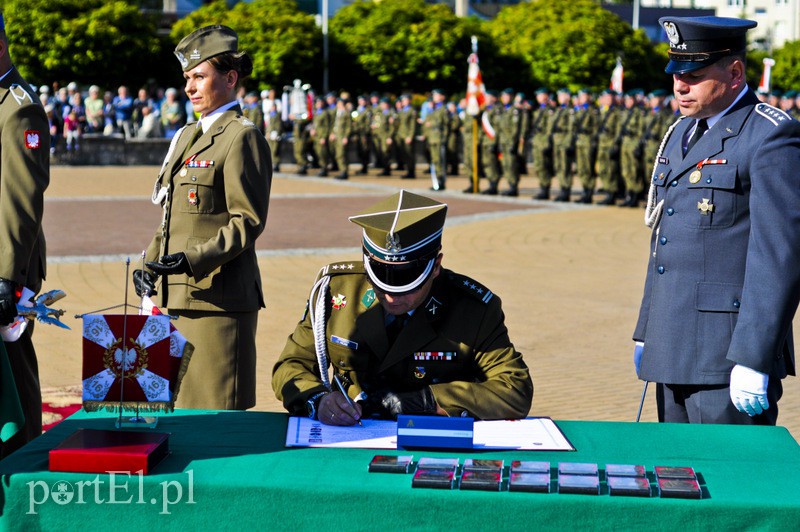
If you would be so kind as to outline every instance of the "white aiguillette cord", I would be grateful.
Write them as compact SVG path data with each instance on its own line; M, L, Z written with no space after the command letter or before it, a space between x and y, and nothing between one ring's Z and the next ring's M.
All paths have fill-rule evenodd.
M168 195L169 185L162 188L160 184L163 173L169 162L179 139L184 130L192 124L187 124L177 131L172 139L157 178L154 184L154 188L152 193L151 200L152 204L161 204Z
M328 370L329 358L327 352L325 309L326 303L326 296L330 279L328 275L324 275L312 288L308 301L309 311L309 316L313 329L315 344L315 349L319 367L321 381L328 391L332 391Z

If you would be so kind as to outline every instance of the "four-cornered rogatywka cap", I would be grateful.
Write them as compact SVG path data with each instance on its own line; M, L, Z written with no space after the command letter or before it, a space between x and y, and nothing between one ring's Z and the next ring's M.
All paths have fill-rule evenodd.
M446 204L403 190L373 205L359 215L351 216L350 220L363 228L363 248L365 269L374 286L384 292L397 295L414 291L427 281L433 270L436 258L441 247L441 240L447 209Z

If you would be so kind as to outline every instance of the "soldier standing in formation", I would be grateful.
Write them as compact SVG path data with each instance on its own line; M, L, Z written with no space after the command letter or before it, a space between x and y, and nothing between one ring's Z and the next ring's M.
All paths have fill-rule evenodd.
M385 97L379 99L378 110L372 114L371 127L375 150L377 165L382 168L381 176L387 176L391 175L391 152L393 148L392 132L394 115L391 107L389 98Z
M398 159L403 162L406 172L401 177L405 179L414 179L416 162L415 142L417 123L417 112L411 104L411 96L408 94L403 94L400 98L401 109L396 118L396 142Z
M497 186L499 179L499 175L497 155L497 135L496 128L494 127L498 110L496 106L496 93L490 90L486 92L486 103L481 117L481 121L479 133L479 139L481 162L484 174L489 182L489 188L483 191L482 194L491 195L495 195L498 193Z
M449 119L445 103L445 93L440 89L433 89L432 94L432 111L426 116L423 126L424 134L429 146L431 163L431 171L435 181L432 189L437 190L444 190L446 177L446 143L449 126Z
M449 174L454 176L459 174L459 160L458 158L461 126L461 119L459 115L457 106L454 101L449 101L446 106L449 120L448 127L448 131L446 145L446 160L449 170Z
M601 93L600 100L600 117L597 138L598 147L596 165L596 172L606 195L604 199L600 200L599 204L612 204L617 190L619 174L619 145L618 140L621 123L621 114L615 104L616 93L610 90L606 90Z
M599 114L596 107L592 104L591 95L588 90L583 89L578 92L578 107L575 112L572 131L575 147L576 175L583 188L582 195L575 201L579 203L591 203L595 182L595 161L597 149L596 133L599 121Z
M281 103L276 98L275 89L269 89L268 105L264 105L264 130L267 141L271 151L273 163L273 171L277 173L280 169L280 144L282 139L283 129L283 124L279 104Z
M574 111L571 105L571 93L567 88L561 88L557 94L558 106L550 124L550 135L552 139L554 166L554 171L561 187L561 191L554 201L561 202L566 202L570 199L572 176L571 171L574 155L571 133Z
M508 183L509 187L500 194L514 197L518 196L519 166L517 161L521 134L522 114L519 108L513 105L514 90L508 87L501 92L501 103L493 121L497 135L497 143L500 153L503 174ZM498 180L489 182L489 191L497 194L498 186Z
M527 175L527 166L528 140L530 135L531 119L531 108L530 104L525 98L525 93L519 92L515 95L514 106L520 110L520 131L519 142L517 151L518 173L521 175Z
M330 145L334 147L335 157L340 173L335 176L336 179L348 179L348 153L349 141L352 130L352 118L350 113L347 109L346 99L338 98L336 104L336 111L333 120L333 124L329 140Z
M357 108L353 110L352 115L357 142L357 150L359 161L361 167L358 173L362 175L367 174L372 146L371 121L371 109L368 105L368 101L366 95L360 95L357 100L358 104Z
M642 165L644 124L645 112L637 103L637 91L629 91L625 96L625 117L622 122L620 133L620 164L621 176L624 181L626 196L622 206L637 206L644 187L644 179Z
M540 192L535 195L533 199L542 200L548 200L553 174L552 153L551 122L554 116L549 93L546 89L541 88L536 91L537 108L532 112L530 131L532 155L535 173L540 182Z
M332 129L331 116L327 111L327 104L323 98L317 97L315 101L315 110L312 121L312 126L310 134L314 142L315 151L321 168L318 174L319 177L324 177L328 175L329 155L328 138Z
M649 181L650 175L656 162L657 154L660 144L666 132L675 119L669 106L664 105L666 91L659 89L650 93L648 100L648 110L644 120L643 147L643 172L645 179ZM638 206L638 201L627 206L634 207Z
M306 91L301 85L301 80L295 78L290 94L289 118L293 124L293 133L294 145L293 149L295 161L298 166L296 173L300 175L307 175L310 137L309 130L309 125L311 121L312 110L309 108Z

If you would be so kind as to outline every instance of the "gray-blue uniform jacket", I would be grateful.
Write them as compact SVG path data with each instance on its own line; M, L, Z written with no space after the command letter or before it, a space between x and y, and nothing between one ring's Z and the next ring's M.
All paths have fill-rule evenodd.
M660 221L654 227L644 294L633 339L645 342L638 378L668 384L728 384L732 367L739 364L780 379L795 372L791 323L800 299L800 124L785 113L759 101L750 89L697 143L684 159L681 141L695 120L685 119L678 123L658 159L653 178L656 203L663 201ZM709 159L698 172L697 164Z

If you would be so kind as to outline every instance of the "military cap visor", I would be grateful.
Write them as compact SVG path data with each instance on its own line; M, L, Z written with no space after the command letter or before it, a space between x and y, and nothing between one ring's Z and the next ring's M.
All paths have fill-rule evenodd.
M174 53L178 59L184 72L190 71L206 60L225 53L236 53L238 49L238 36L234 30L226 26L216 25L201 28L184 37L175 48Z
M394 295L403 295L419 289L429 278L433 271L438 253L438 250L433 257L428 259L422 259L404 263L388 263L380 261L366 254L364 256L364 266L370 280L375 287L382 292Z
M668 55L670 60L664 71L669 74L683 74L704 68L727 56L746 51L746 31L758 25L755 21L734 18L707 16L705 17L663 17L659 19L668 37L670 48Z

